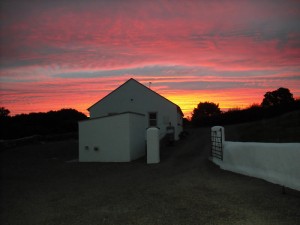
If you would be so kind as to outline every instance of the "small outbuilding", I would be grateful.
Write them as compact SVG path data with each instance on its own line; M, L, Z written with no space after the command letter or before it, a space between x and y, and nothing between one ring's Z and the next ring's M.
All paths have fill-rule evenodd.
M147 87L135 80L131 78L119 87L93 105L89 109L91 119L79 122L79 161L84 162L98 161L101 162L128 162L143 156L146 154L146 129L153 126L159 128L159 138L161 139L166 136L168 127L171 125L174 129L174 139L179 140L179 135L182 131L182 120L183 114L179 106Z

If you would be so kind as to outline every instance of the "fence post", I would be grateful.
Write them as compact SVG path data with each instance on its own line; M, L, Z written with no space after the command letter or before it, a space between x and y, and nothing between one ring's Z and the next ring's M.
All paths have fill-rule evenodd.
M160 161L160 148L159 143L160 145L159 133L159 129L155 127L151 127L147 129L147 164L155 163L159 163Z

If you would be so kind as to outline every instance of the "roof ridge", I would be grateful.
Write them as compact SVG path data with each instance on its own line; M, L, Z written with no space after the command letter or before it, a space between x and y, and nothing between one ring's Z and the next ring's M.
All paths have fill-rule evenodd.
M129 79L118 87L102 98L87 109L88 110L108 96L119 89L126 84L131 81L133 81L142 86L150 91L151 91L162 98L175 105L177 108L181 113L183 115L181 108L176 104L165 97L161 95L155 91L146 86L135 79L133 78L131 78Z

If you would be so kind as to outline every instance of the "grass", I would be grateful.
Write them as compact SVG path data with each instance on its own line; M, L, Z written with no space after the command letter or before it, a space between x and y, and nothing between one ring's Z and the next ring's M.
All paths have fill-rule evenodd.
M273 142L277 143L290 142L300 142L300 111L295 111L283 115L278 117L254 122L235 125L225 126L226 140L234 141L238 141L267 142Z
M191 130L190 135L187 139L178 142L175 147L164 147L161 152L161 163L147 166L145 158L129 163L81 163L68 161L78 157L78 144L76 140L61 141L42 143L9 149L1 152L1 224L37 224L41 225L46 224L108 224L175 224L275 224L300 224L300 192L288 189L285 195L281 194L281 187L258 179L244 176L221 170L207 159L210 147L209 128Z

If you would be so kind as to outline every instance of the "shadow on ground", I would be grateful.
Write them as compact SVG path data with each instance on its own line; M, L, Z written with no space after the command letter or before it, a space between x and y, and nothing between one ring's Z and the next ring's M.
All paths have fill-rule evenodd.
M221 170L208 160L210 145L210 129L203 129L190 130L190 135L184 140L177 142L175 146L163 146L161 150L161 163L157 164L147 165L145 158L129 163L89 163L67 162L78 157L78 143L74 140L43 143L1 151L1 224L150 224L264 224L299 224L300 218L300 193L293 190L287 190L287 194L283 195L279 186L254 178L244 176Z

